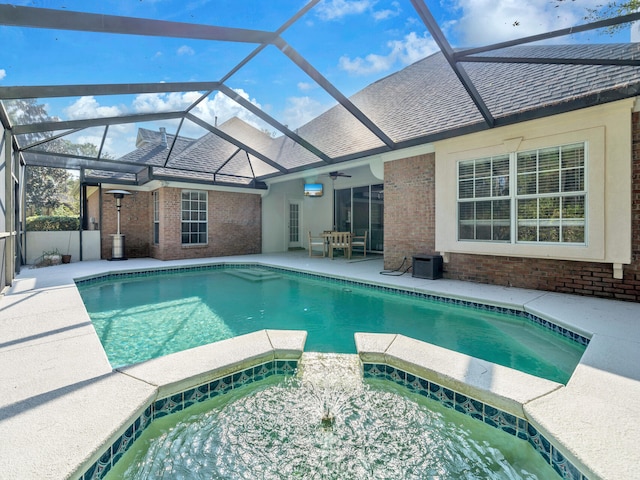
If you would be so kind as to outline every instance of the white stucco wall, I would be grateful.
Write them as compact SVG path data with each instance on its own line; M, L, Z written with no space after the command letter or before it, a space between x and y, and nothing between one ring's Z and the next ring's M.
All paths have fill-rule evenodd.
M78 231L46 231L44 232L27 232L26 237L26 257L27 264L33 264L37 262L44 252L56 249L62 254L72 254L71 262L76 262L80 260L80 244ZM100 231L84 231L82 235L83 261L100 259Z
M436 143L436 250L443 253L452 252L577 260L624 264L631 262L631 114L635 99L621 101L533 121L526 122ZM587 224L588 234L585 246L574 246L554 244L534 245L462 241L457 241L457 161L573 143L585 142L587 146Z
M263 232L263 253L286 252L289 246L288 239L288 222L289 202L294 201L302 202L301 226L302 247L306 249L308 245L307 233L310 231L315 234L332 228L333 218L333 187L339 189L384 183L381 179L373 175L372 171L368 164L363 165L361 160L357 167L349 168L348 163L337 165L332 169L350 174L351 177L339 177L334 181L325 173L314 175L307 175L303 178L299 178L270 184L268 194L262 198ZM322 197L308 198L303 196L303 188L305 183L322 183L324 187L324 193ZM382 163L377 159L372 161L377 165Z

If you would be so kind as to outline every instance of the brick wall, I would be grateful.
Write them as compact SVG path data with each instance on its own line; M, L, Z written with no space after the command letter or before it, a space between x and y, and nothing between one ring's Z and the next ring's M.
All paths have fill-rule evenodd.
M598 263L466 254L450 254L450 261L445 266L444 277L459 280L535 289L640 302L640 113L634 113L632 117L633 128L632 215L632 264L624 266L623 279L613 279L613 265ZM385 269L397 268L405 255L410 260L415 253L431 253L435 245L434 240L435 219L434 215L435 197L434 156L428 155L385 164Z
M148 257L150 253L149 246L151 242L150 228L152 209L150 192L131 191L131 195L125 195L121 202L121 233L125 235L125 256L131 258ZM117 232L117 213L116 202L112 194L107 194L103 189L102 194L102 225L99 226L101 230L101 257L108 259L112 256L112 234Z
M181 236L181 189L173 188L163 188L159 190L160 214L160 245L153 245L151 218L148 227L150 234L149 240L151 256L162 260L225 256L260 253L262 248L261 229L261 199L260 195L229 192L208 191L208 245L183 246ZM152 215L152 197L149 198Z
M418 254L434 254L435 240L435 154L428 154L385 163L384 176L384 195L385 199L384 210L384 264L386 269L398 269L406 256L405 267L411 264L412 256Z
M181 188L163 188L158 190L160 210L160 241L158 245L153 245L153 192L133 192L122 199L121 216L121 233L125 235L125 254L127 258L151 257L163 260L211 257L260 253L262 248L261 227L261 196L253 194L208 191L208 245L183 246L181 236ZM113 196L103 191L102 240L102 258L111 259L112 247L111 234L116 232L116 208Z

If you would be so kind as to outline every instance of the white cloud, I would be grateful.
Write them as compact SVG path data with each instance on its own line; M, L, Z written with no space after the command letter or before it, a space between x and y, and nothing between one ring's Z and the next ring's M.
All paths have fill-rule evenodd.
M356 14L360 14L368 10L372 6L373 2L369 0L325 0L316 6L316 14L323 20L336 20L348 15Z
M101 117L111 117L121 115L126 113L126 109L122 106L101 106L95 98L94 96L82 96L72 104L64 109L64 111L69 120L83 119Z
M290 130L294 130L299 127L307 123L328 109L329 107L307 96L302 97L289 97L286 101L287 104L283 113L283 122Z
M233 117L237 117L259 129L266 128L266 124L245 109L236 102L219 91L214 96L203 99L192 111L194 115L212 125L221 124ZM183 110L198 100L203 95L199 92L173 92L169 93L147 94L138 95L133 102L132 107L136 113L144 113L178 111ZM204 134L201 128L190 122L185 122L181 135L192 137L198 137ZM251 99L248 93L242 89L234 89L237 94L260 108L260 104L254 99Z
M186 56L184 55L191 56L195 54L195 53L194 49L186 45L182 45L184 46L179 47L177 51L177 54L181 56Z
M129 113L129 109L125 106L121 105L103 106L92 96L81 97L72 104L64 109L64 113L69 120L75 120L95 118L113 117ZM110 125L108 132L103 148L103 153L107 153L113 157L117 158L131 151L135 148L135 124ZM68 138L77 143L90 143L99 148L102 142L103 132L102 127L98 128L90 128Z
M6 76L6 70L4 69L0 69L0 80L4 79Z
M393 47L392 51L396 53L403 65L407 65L426 57L438 51L439 49L435 41L425 33L423 36L418 36L415 32L411 32L404 37L403 41L392 41L387 44Z
M376 10L374 8L379 0L324 0L318 4L315 11L316 15L322 20L327 21L338 20L349 15L358 15L366 12L370 12L375 21L381 21L398 16L402 10L398 1L391 1L391 8Z
M174 111L183 110L196 100L201 96L198 92L189 92L185 93L177 92L170 93L148 94L141 94L137 96L132 103L132 107L136 113L148 113Z
M572 26L582 23L587 7L595 7L601 0L584 0L580 2L552 2L548 0L530 0L525 2L520 0L457 0L454 6L459 14L459 20L453 28L457 35L459 46L463 47L494 43L511 39L528 36ZM570 42L565 36L556 41Z
M395 1L391 4L394 9L387 9L375 11L373 12L373 16L376 21L380 21L395 17L396 17L400 14L402 10L400 6L399 2Z
M419 36L414 32L410 32L401 40L395 40L387 42L390 52L386 55L370 54L363 58L359 57L352 59L347 56L342 56L339 60L339 64L340 68L354 75L365 75L382 72L390 70L395 63L399 61L404 66L412 63L437 51L438 47L434 40L426 35Z
M317 88L317 85L309 82L299 82L297 85L298 89L301 91L308 91Z
M393 52L386 56L383 56L375 54L368 54L365 58L357 57L353 60L347 56L340 57L339 62L339 67L346 72L356 75L366 75L389 70L395 61L395 55Z

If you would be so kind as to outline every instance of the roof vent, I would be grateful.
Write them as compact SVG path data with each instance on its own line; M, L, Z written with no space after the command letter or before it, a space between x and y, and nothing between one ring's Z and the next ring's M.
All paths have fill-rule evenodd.
M160 127L161 141L161 145L166 148L168 147L167 139L166 128L164 127Z

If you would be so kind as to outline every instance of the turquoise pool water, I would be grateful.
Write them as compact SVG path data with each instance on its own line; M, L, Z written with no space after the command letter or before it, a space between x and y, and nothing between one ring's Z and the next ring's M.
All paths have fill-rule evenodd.
M204 271L146 277L130 278L79 287L82 298L111 363L115 367L138 362L262 329L294 329L308 331L306 351L345 353L355 353L354 332L397 333L562 383L566 383L584 351L585 347L521 317L380 291L362 286L349 285L283 272L252 268Z
M191 479L244 479L287 480L294 478L355 480L366 479L470 479L495 480L510 479L545 480L558 477L551 465L524 440L497 429L388 381L371 379L363 381L359 359L354 355L306 354L295 377L275 377L233 390L179 412L155 420L112 469L106 479L146 480L152 478Z

